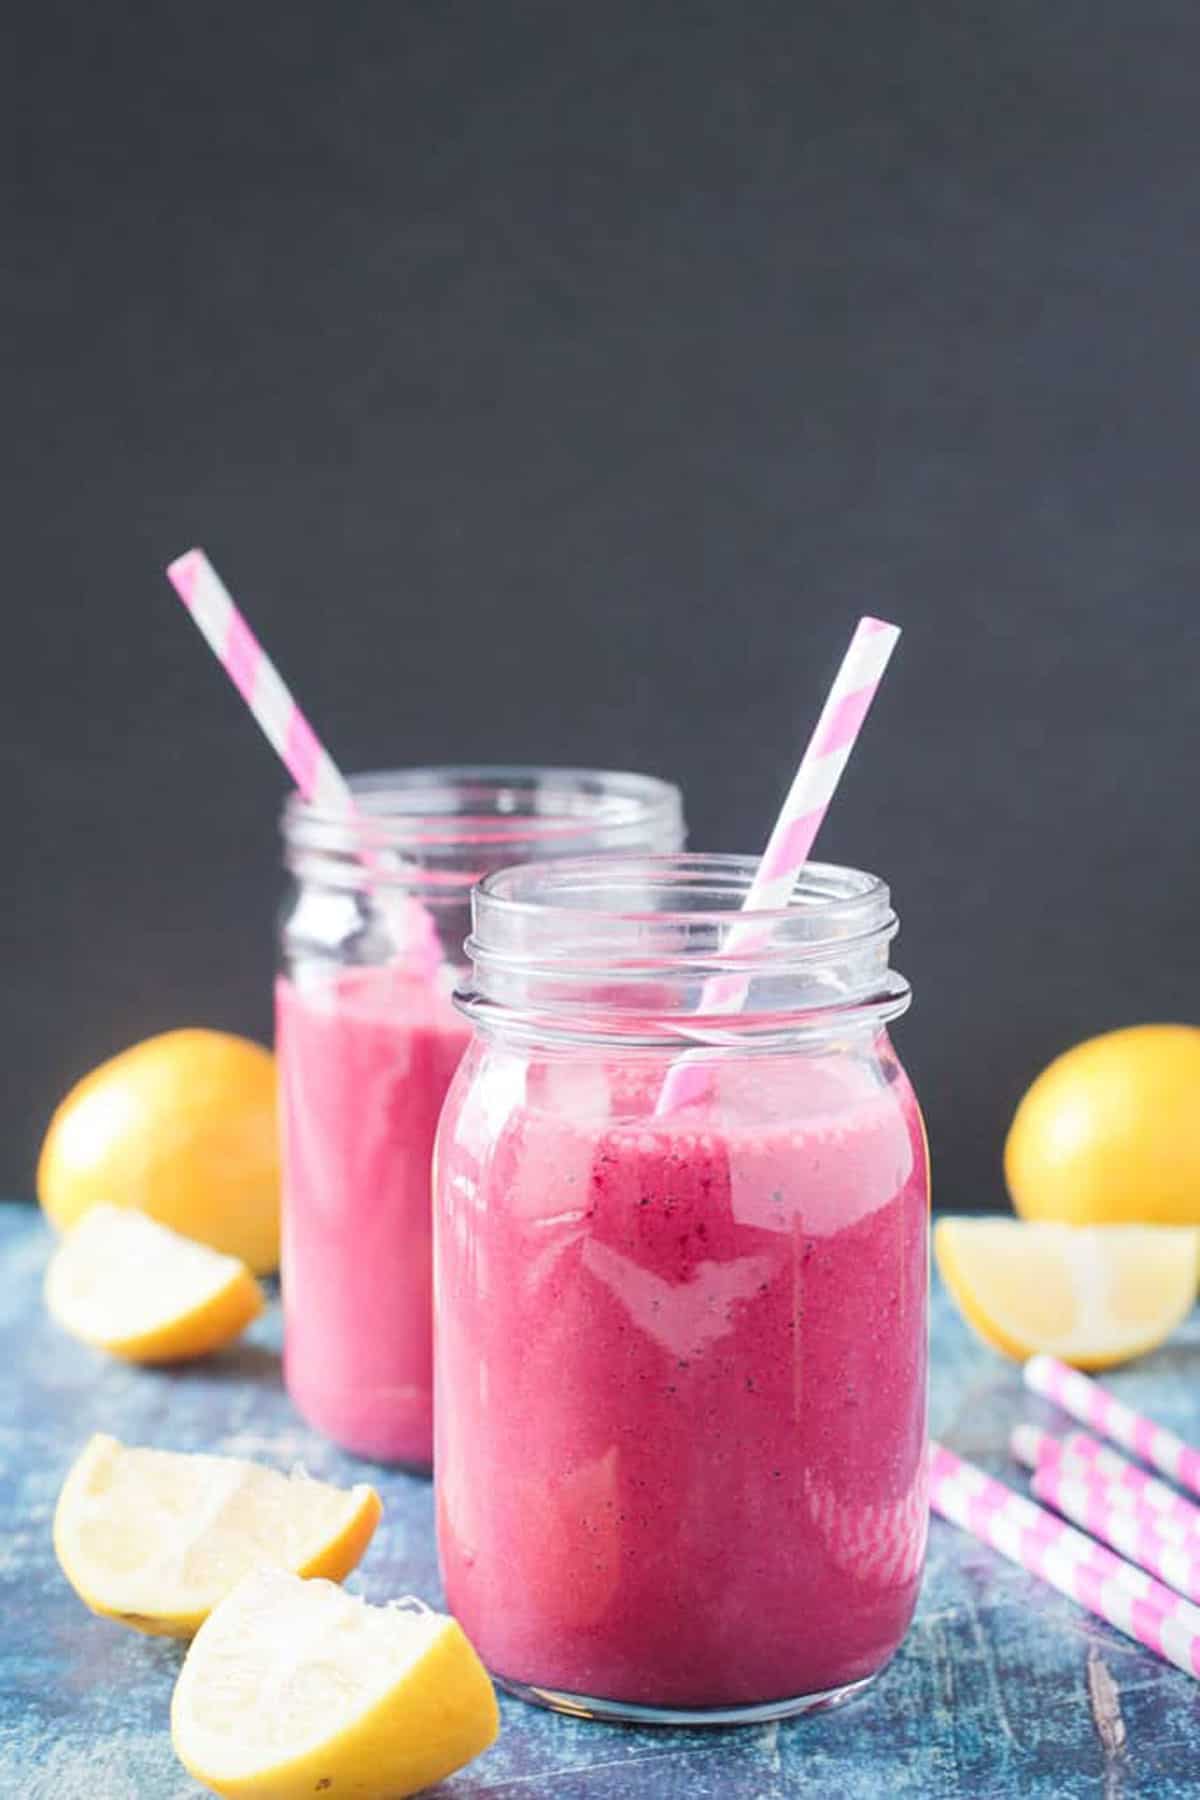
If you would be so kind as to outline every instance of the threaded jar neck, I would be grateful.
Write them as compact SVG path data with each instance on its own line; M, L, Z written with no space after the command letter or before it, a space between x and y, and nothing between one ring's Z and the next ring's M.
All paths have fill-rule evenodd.
M588 857L504 869L487 876L473 892L469 974L458 990L458 1005L483 1028L563 1041L638 1041L648 1044L769 1047L800 1037L879 1027L907 1009L909 984L889 966L889 945L899 926L887 886L872 874L828 864L807 864L786 908L748 914L741 910L758 865L752 857L678 854L648 857Z
M594 852L642 852L677 848L685 839L681 794L674 784L643 774L556 767L448 765L366 773L350 778L357 809L351 818L292 796L285 806L282 823L286 864L299 881L352 891L390 886L410 892L428 906L464 907L471 887L482 875L511 864L550 857L575 857Z

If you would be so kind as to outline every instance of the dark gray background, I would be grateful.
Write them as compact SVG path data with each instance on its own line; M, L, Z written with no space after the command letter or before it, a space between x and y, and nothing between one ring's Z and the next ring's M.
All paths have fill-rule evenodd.
M5 1076L0 1092L0 1184L24 1192L47 1111L69 1080L133 1038L187 1021L267 1033L281 775L161 578L161 564L196 540L207 545L345 765L474 758L616 763L672 774L686 785L695 845L749 850L760 845L853 619L867 609L898 619L907 634L820 847L889 877L905 924L897 956L918 994L898 1039L927 1103L944 1205L998 1202L1000 1140L1015 1098L1044 1059L1090 1031L1198 1013L1197 673L1200 14L1191 0L948 0L922 5L677 4L178 4L25 8L4 59L6 488L0 700Z

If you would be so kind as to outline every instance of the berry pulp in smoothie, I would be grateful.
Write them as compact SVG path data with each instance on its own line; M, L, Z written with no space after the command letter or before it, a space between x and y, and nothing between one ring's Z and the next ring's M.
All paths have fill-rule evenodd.
M580 1058L524 1064L501 1048L469 1053L442 1121L436 1211L438 1537L449 1605L494 1672L511 1683L659 1708L726 1708L835 1692L875 1674L902 1641L916 1601L926 1537L927 1152L916 1100L884 1039L863 1063L848 1055L745 1058L722 1069L711 1096L659 1118L653 1112L664 1068L619 1071Z
M467 1028L437 984L395 966L342 969L331 978L300 985L282 977L276 985L276 1009L284 1151L282 1281L287 1389L300 1412L317 1429L360 1456L428 1468L432 1458L431 1157L439 1110L467 1040Z

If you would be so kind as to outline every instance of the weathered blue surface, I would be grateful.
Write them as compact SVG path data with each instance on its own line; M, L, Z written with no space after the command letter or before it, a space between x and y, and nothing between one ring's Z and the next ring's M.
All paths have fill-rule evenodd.
M924 1598L907 1644L873 1689L845 1710L786 1725L714 1733L632 1730L561 1719L505 1699L502 1739L482 1760L437 1791L447 1799L580 1800L774 1800L796 1795L848 1800L1030 1797L1174 1800L1200 1791L1200 1687L945 1524L934 1520ZM280 1383L277 1316L262 1320L241 1349L180 1373L125 1369L64 1338L47 1321L38 1296L49 1238L29 1208L0 1206L0 1797L11 1800L178 1800L202 1793L172 1757L166 1715L180 1647L142 1638L87 1614L58 1572L51 1544L51 1511L63 1474L88 1432L101 1427L130 1442L248 1454L334 1479L362 1478L363 1470L297 1424ZM1049 1421L1048 1409L1023 1398L1015 1370L974 1343L940 1294L933 1310L933 1425L942 1440L1015 1482L1004 1449L1017 1414ZM438 1598L429 1485L383 1470L384 1519L354 1586L377 1600L410 1591ZM1118 1392L1200 1440L1200 1325L1194 1320L1167 1351L1113 1378ZM1115 1691L1116 1721L1092 1697L1108 1676Z

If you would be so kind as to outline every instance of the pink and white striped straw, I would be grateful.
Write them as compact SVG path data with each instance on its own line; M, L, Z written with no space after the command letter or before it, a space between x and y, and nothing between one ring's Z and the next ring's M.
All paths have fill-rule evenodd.
M173 561L166 570L169 579L261 729L286 765L303 799L352 815L356 808L351 789L318 738L203 550L194 548Z
M1200 1509L1190 1501L1085 1433L1072 1433L1062 1440L1031 1425L1021 1424L1014 1429L1010 1442L1015 1458L1032 1469L1047 1466L1061 1469L1073 1478L1103 1483L1115 1505L1137 1513L1144 1513L1148 1521L1176 1539L1200 1538Z
M1035 1496L1130 1560L1179 1590L1194 1602L1200 1602L1200 1552L1193 1542L1165 1534L1143 1508L1133 1513L1114 1503L1111 1492L1100 1479L1075 1479L1065 1469L1046 1464L1035 1470L1031 1485Z
M943 1505L932 1498L933 1479L939 1475L958 1490L964 1504L969 1502L974 1531L990 1513L1002 1511L1020 1528L1021 1541L1032 1554L1042 1542L1052 1544L1060 1556L1084 1563L1097 1574L1114 1581L1141 1600L1181 1615L1195 1613L1194 1625L1200 1630L1200 1610L1155 1580L1148 1572L1118 1557L1056 1515L934 1443L930 1459L931 1507L949 1517ZM965 1523L957 1517L952 1522Z
M1069 1433L1065 1441L1068 1455L1103 1479L1119 1492L1134 1494L1145 1504L1180 1528L1200 1533L1200 1507L1163 1481L1159 1480L1086 1433Z
M349 784L319 739L203 550L194 548L169 564L166 574L263 732L284 763L304 800L350 820L359 813ZM390 891L385 876L394 874L395 859L373 855L361 844L356 851L367 873L379 876L380 901L396 950L403 951L410 965L429 978L439 970L442 961L437 929L429 912L412 895Z
M937 1444L931 1446L930 1505L940 1516L962 1527L1019 1566L1036 1575L1097 1616L1193 1676L1200 1675L1200 1610L1145 1572L1133 1567L1043 1508L1026 1499Z
M1149 1505L1132 1490L1111 1482L1084 1463L1069 1457L1056 1462L1043 1463L1033 1471L1035 1492L1037 1479L1040 1475L1066 1485L1079 1505L1095 1500L1105 1511L1118 1514L1132 1527L1143 1527L1170 1544L1177 1545L1190 1555L1200 1557L1200 1539L1195 1530ZM1113 1545L1135 1561L1143 1562L1137 1550L1122 1543ZM1077 1519L1096 1535L1105 1536L1104 1530ZM1038 1494L1052 1504L1058 1504L1052 1495ZM1073 1518L1068 1504L1059 1508ZM1172 1579L1164 1573L1163 1579Z
M742 905L743 914L781 909L788 904L849 759L901 632L894 624L864 616L854 633ZM708 1069L704 1059L692 1060L685 1056L670 1067L659 1096L655 1112L665 1114L708 1091ZM738 972L711 977L703 986L699 1009L700 1014L737 1012L744 1002L749 981ZM748 954L764 940L764 930L750 922L731 931L725 945L725 955Z
M1108 1390L1080 1372L1046 1355L1037 1355L1024 1364L1024 1383L1034 1392L1054 1402L1074 1418L1132 1452L1168 1478L1200 1495L1200 1453L1166 1428L1123 1404Z
M1130 1488L1109 1481L1087 1462L1069 1453L1064 1441L1050 1436L1033 1427L1019 1426L1012 1434L1010 1446L1016 1459L1024 1463L1034 1475L1048 1474L1073 1486L1082 1487L1102 1498L1108 1506L1132 1520L1139 1521L1161 1532L1173 1542L1187 1543L1194 1537L1190 1529L1149 1506Z

